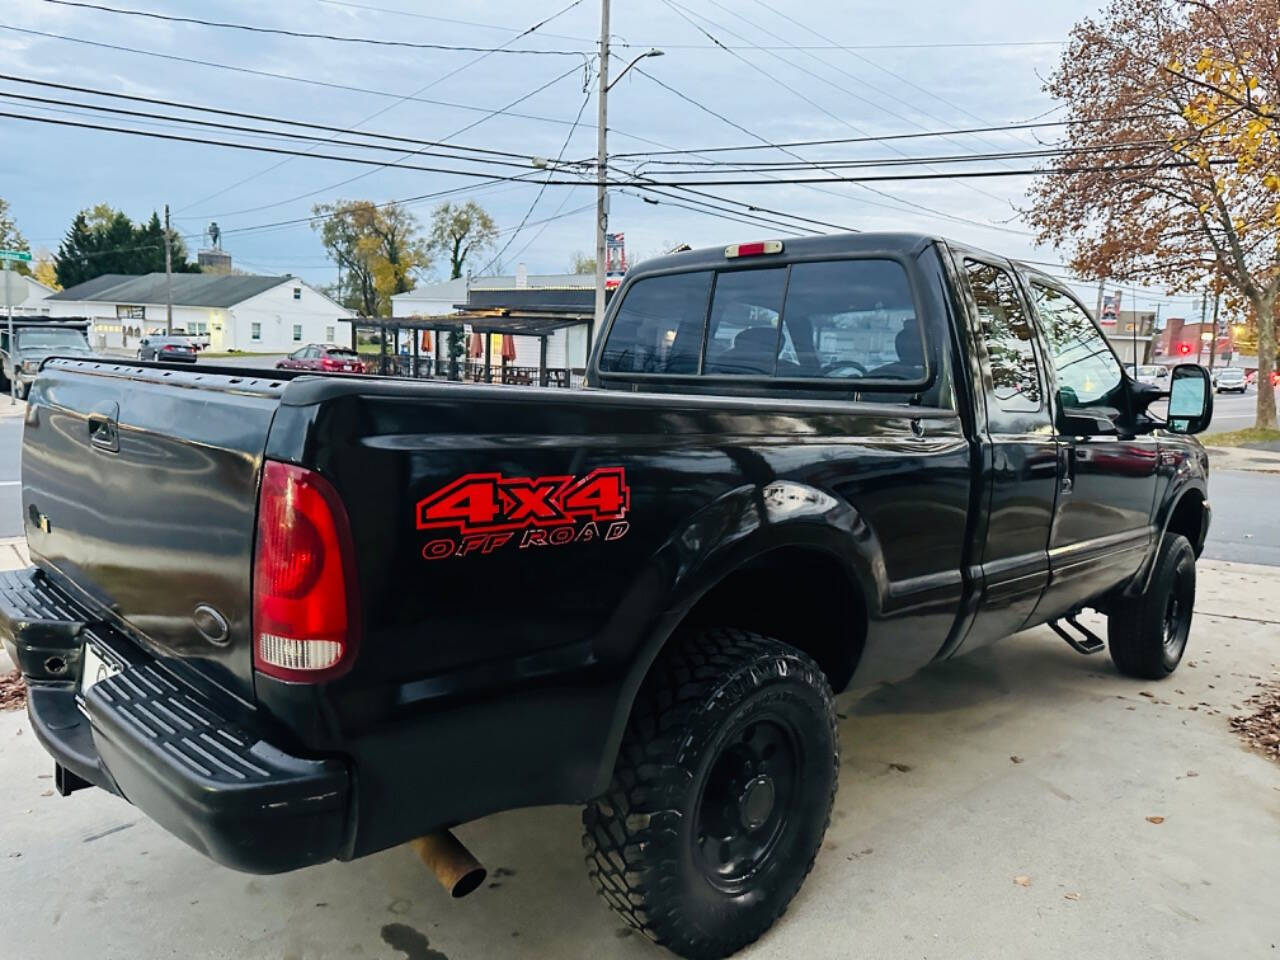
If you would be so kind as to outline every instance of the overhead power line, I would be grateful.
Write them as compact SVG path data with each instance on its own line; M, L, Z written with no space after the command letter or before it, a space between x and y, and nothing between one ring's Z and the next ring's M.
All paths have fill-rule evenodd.
M156 122L182 124L236 132L248 135L309 142L330 143L365 150L388 151L403 155L405 147L394 144L343 142L310 134L225 123L197 118L182 117L148 111L131 110L121 107L52 97L0 91L0 97L42 105L51 104ZM528 170L533 158L507 159L489 156L476 156L464 154L431 153L423 155L443 160L458 160ZM371 136L354 130L339 130L345 133L360 136ZM279 123L290 124L288 120L272 120Z
M587 57L584 51L470 46L399 40L391 40L299 31L240 23L182 16L89 3L82 0L44 0L44 2L60 6L87 9L106 13L214 28L344 43L441 51L474 53Z
M773 47L760 47L755 49L781 49L828 50L842 51L910 49L1031 47L1064 46L1066 40L1004 40L953 42L897 42L862 44L839 44L829 40L819 45L792 45ZM507 31L509 26L456 19L344 0L316 0L326 5L493 30ZM703 50L716 48L711 44L671 43L660 40L644 41L615 38L610 41L612 47L641 49L660 48L666 50ZM595 43L597 38L545 33L545 37L581 43ZM744 46L733 49L752 49Z
M625 152L610 154L614 158L638 158L713 153L768 150L786 148L885 142L997 132L1006 132L1097 123L1102 124L1117 124L1152 119L1151 116L1130 115L1114 118L1091 118L1054 121L1028 122L872 136L783 141L775 143L757 143L648 151Z
M355 126L360 127L402 104L412 97L418 97L426 91L482 62L489 57L491 53L484 53L438 76L419 87L410 94L398 97L394 101L375 110L358 121ZM286 158L240 179L179 209L184 211L213 199L292 162L293 158ZM579 5L583 0L571 0L568 4L509 37L500 47L506 48L543 27ZM372 170L355 177L281 202L292 202L362 178L377 171ZM451 139L491 117L495 114L490 110L477 123L466 126L444 139ZM501 109L506 109L528 98L524 97ZM584 60L583 69L588 69L588 62Z
M407 95L387 91L206 60L50 32L19 27L0 23L0 30L77 44L236 73L303 84L320 88L382 97L398 102L414 102L471 112L489 114L493 112L490 108L469 104L423 97L415 94ZM570 121L559 118L506 110L502 110L499 115L569 127ZM670 145L628 132L611 126L611 134L664 149L672 149ZM583 122L583 128L596 129L593 123ZM565 10L582 1L575 0Z
M540 186L525 214L516 230L503 246L498 250L482 270L486 270L500 259L523 229L546 190L547 184L553 174L549 173L546 179ZM574 122L564 140L555 161L556 166L560 163L577 128L578 124L587 105L592 98L589 91L584 98L579 108Z
M390 166L403 166L403 161L413 156L423 155L423 150L413 150L402 154L398 160L375 164L373 168L355 176L345 178L288 198L237 210L218 213L211 215L222 217L235 216L277 207L322 194L360 180ZM517 98L462 127L445 137L446 140L466 132L500 114L505 110L538 94L576 72L579 68L575 66Z

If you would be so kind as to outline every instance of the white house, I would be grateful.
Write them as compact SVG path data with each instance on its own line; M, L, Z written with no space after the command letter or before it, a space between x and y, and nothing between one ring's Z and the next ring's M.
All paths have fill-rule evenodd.
M56 291L30 276L17 274L18 280L25 284L27 291L26 299L20 304L14 306L12 311L15 318L21 317L48 316L51 310L45 301ZM5 315L5 311L0 307L0 316Z
M391 297L393 318L440 316L458 312L458 305L466 305L478 293L489 303L502 301L502 294L517 291L546 291L553 299L555 290L579 294L594 289L594 274L528 275L521 264L515 275L501 275L460 278L428 285ZM586 326L575 325L556 330L547 337L547 367L585 367L589 350L588 332ZM512 338L516 351L515 366L534 367L539 366L541 345L538 337L517 335ZM492 355L498 355L502 347L496 335Z
M306 343L350 343L353 313L303 281L290 276L184 274L172 276L173 330L189 335L208 336L212 352L289 353ZM166 325L166 284L163 272L136 276L115 274L104 275L47 297L50 318L84 317L91 319L93 343L96 348L134 349L140 336L164 332Z

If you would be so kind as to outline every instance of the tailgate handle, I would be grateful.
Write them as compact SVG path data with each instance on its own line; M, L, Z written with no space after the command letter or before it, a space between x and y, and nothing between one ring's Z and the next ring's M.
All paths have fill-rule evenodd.
M95 448L111 452L119 452L118 403L113 403L88 414L87 422L88 430L91 443Z

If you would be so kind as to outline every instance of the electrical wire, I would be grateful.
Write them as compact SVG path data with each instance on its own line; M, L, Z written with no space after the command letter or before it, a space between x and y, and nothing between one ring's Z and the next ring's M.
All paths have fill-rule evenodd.
M516 230L507 241L481 270L482 273L490 268L509 248L526 224L544 193L553 173L548 173L547 178L541 184L533 200ZM563 142L554 163L558 165L561 161L577 128L577 124L591 99L591 95L589 91L584 98L579 108L573 124Z
M415 97L487 59L491 54L487 52L435 78L407 95L395 99L393 103L383 106L362 118L355 126L360 127L402 104L409 98ZM292 162L292 158L287 158L245 177L226 187L181 208L186 210L204 203ZM541 28L578 6L583 0L571 0L568 4L514 35L502 44L504 48ZM372 171L296 197L282 203L305 198L342 186L376 172ZM478 124L466 126L445 139L450 139ZM486 112L480 123L494 116L492 112ZM582 66L586 70L586 60Z
M827 109L818 102L774 75L753 64L742 55L728 51L737 59L755 71L763 74L828 117L844 125L860 135L868 134L845 118ZM694 14L675 0L661 0L667 7L675 11L715 43L719 39L692 19L694 15L737 39L749 42L746 38L720 23L702 14ZM780 62L833 87L841 92L870 103L904 121L910 122L882 105L869 101L845 87L772 51L762 51ZM1000 203L1006 202L1005 198L998 197L972 184L960 182L965 188ZM938 211L921 204L879 191L884 195L899 202L918 207L936 215ZM740 14L734 14L744 20ZM863 187L874 192L872 188Z
M912 181L963 178L1056 175L1107 172L1155 171L1198 166L1197 162L1188 160L1153 164L1135 163L1037 169L963 171L952 173L908 173L850 177L840 176L801 178L777 178L768 182L758 179L729 179L685 182L666 180L649 182L665 187L708 186L768 186L774 183L788 185L847 182L852 183ZM88 123L0 111L0 116L19 120L189 143L295 156L302 156L358 164L489 179L493 181L523 182L528 176L498 175L494 173L424 166L338 155L309 153L278 147L216 140ZM590 186L594 181L578 178L545 180L548 185L567 186ZM637 186L636 180L606 180L606 186ZM1227 165L1236 162L1229 158L1215 158L1207 161L1211 165Z
M191 125L279 139L326 143L335 143L331 138L285 131L278 131L199 119L157 114L152 111L138 111L117 107L56 98L0 91L0 97L34 103L38 105L54 104L156 122ZM527 170L534 158L523 158L519 160L497 159L492 157L433 153L424 155L438 159L451 159ZM403 154L404 147L391 144L367 143L340 143L341 146ZM347 130L342 132L366 136L358 131ZM284 124L297 123L285 120L272 120Z
M584 57L583 51L535 49L511 49L504 47L486 47L442 44L402 40L391 40L299 31L200 18L180 16L90 3L79 0L44 0L44 2L60 6L85 9L118 15L247 32L344 43L452 52Z

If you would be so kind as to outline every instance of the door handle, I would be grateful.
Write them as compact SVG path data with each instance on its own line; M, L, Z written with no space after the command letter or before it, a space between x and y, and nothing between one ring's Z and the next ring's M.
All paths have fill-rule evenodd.
M91 445L98 449L110 452L119 452L118 405L113 403L109 410L102 410L91 412L87 418L87 427Z

